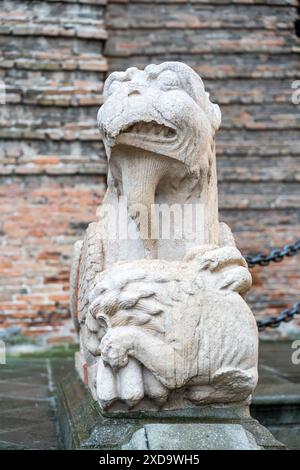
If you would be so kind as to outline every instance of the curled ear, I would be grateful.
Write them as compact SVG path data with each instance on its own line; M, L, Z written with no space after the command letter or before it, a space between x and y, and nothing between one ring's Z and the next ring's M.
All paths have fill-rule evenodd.
M250 288L252 283L252 278L250 272L244 267L239 266L237 267L233 267L225 273L223 278L219 286L222 289L227 289L238 293L242 296L245 295Z
M212 125L215 130L218 130L221 124L221 111L218 105L216 104L211 103L211 110L209 114L210 114L210 120Z
M220 126L221 122L221 111L218 105L211 102L209 98L209 94L210 93L206 92L207 103L206 104L206 110L210 122L215 131L217 131Z

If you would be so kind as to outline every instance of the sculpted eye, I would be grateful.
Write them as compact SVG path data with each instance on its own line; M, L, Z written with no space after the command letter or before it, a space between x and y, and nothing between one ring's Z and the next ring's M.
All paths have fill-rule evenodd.
M168 89L179 88L180 84L179 80L177 76L174 72L170 71L164 71L157 77L157 81L162 88L164 89Z

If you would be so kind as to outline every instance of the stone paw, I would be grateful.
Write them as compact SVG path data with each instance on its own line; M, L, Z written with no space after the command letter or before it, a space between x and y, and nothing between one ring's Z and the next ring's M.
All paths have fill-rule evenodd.
M112 368L116 370L126 366L128 362L128 349L122 342L120 336L117 331L108 331L101 341L100 345L101 355L102 359L105 364L109 364Z

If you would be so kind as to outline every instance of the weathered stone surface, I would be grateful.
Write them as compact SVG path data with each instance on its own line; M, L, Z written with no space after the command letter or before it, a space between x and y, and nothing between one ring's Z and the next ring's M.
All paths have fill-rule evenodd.
M247 433L243 427L239 424L177 424L148 424L134 433L129 443L123 446L123 450L262 450L257 444L253 435Z
M219 107L211 102L202 82L196 73L182 62L166 62L160 65L149 65L143 71L133 68L112 74L106 81L104 89L104 104L98 114L98 124L108 158L108 189L96 223L90 225L83 240L75 243L71 276L71 310L80 339L80 353L76 356L79 374L104 410L178 409L220 403L225 404L248 403L257 381L257 328L253 315L242 298L252 283L245 261L234 245L234 240L229 228L218 220L215 137L222 118ZM197 227L193 233L194 219L183 213L171 229L171 219L163 213L161 228L158 212L154 212L155 204L180 208L201 206L202 210L196 217ZM124 227L115 226L114 218L120 220L123 198L127 199ZM138 216L132 210L136 205L146 211ZM183 220L184 231L174 238L171 233L178 231ZM122 237L119 230L127 230L127 236ZM167 228L168 235L162 235Z

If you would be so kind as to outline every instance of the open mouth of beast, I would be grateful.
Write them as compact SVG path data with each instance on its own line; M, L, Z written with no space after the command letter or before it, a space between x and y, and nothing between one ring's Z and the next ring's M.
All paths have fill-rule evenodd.
M176 138L176 131L172 128L168 126L160 124L154 121L146 122L141 121L136 123L128 125L128 127L124 128L119 135L119 137L134 137L141 138L144 140L160 141L169 142Z

